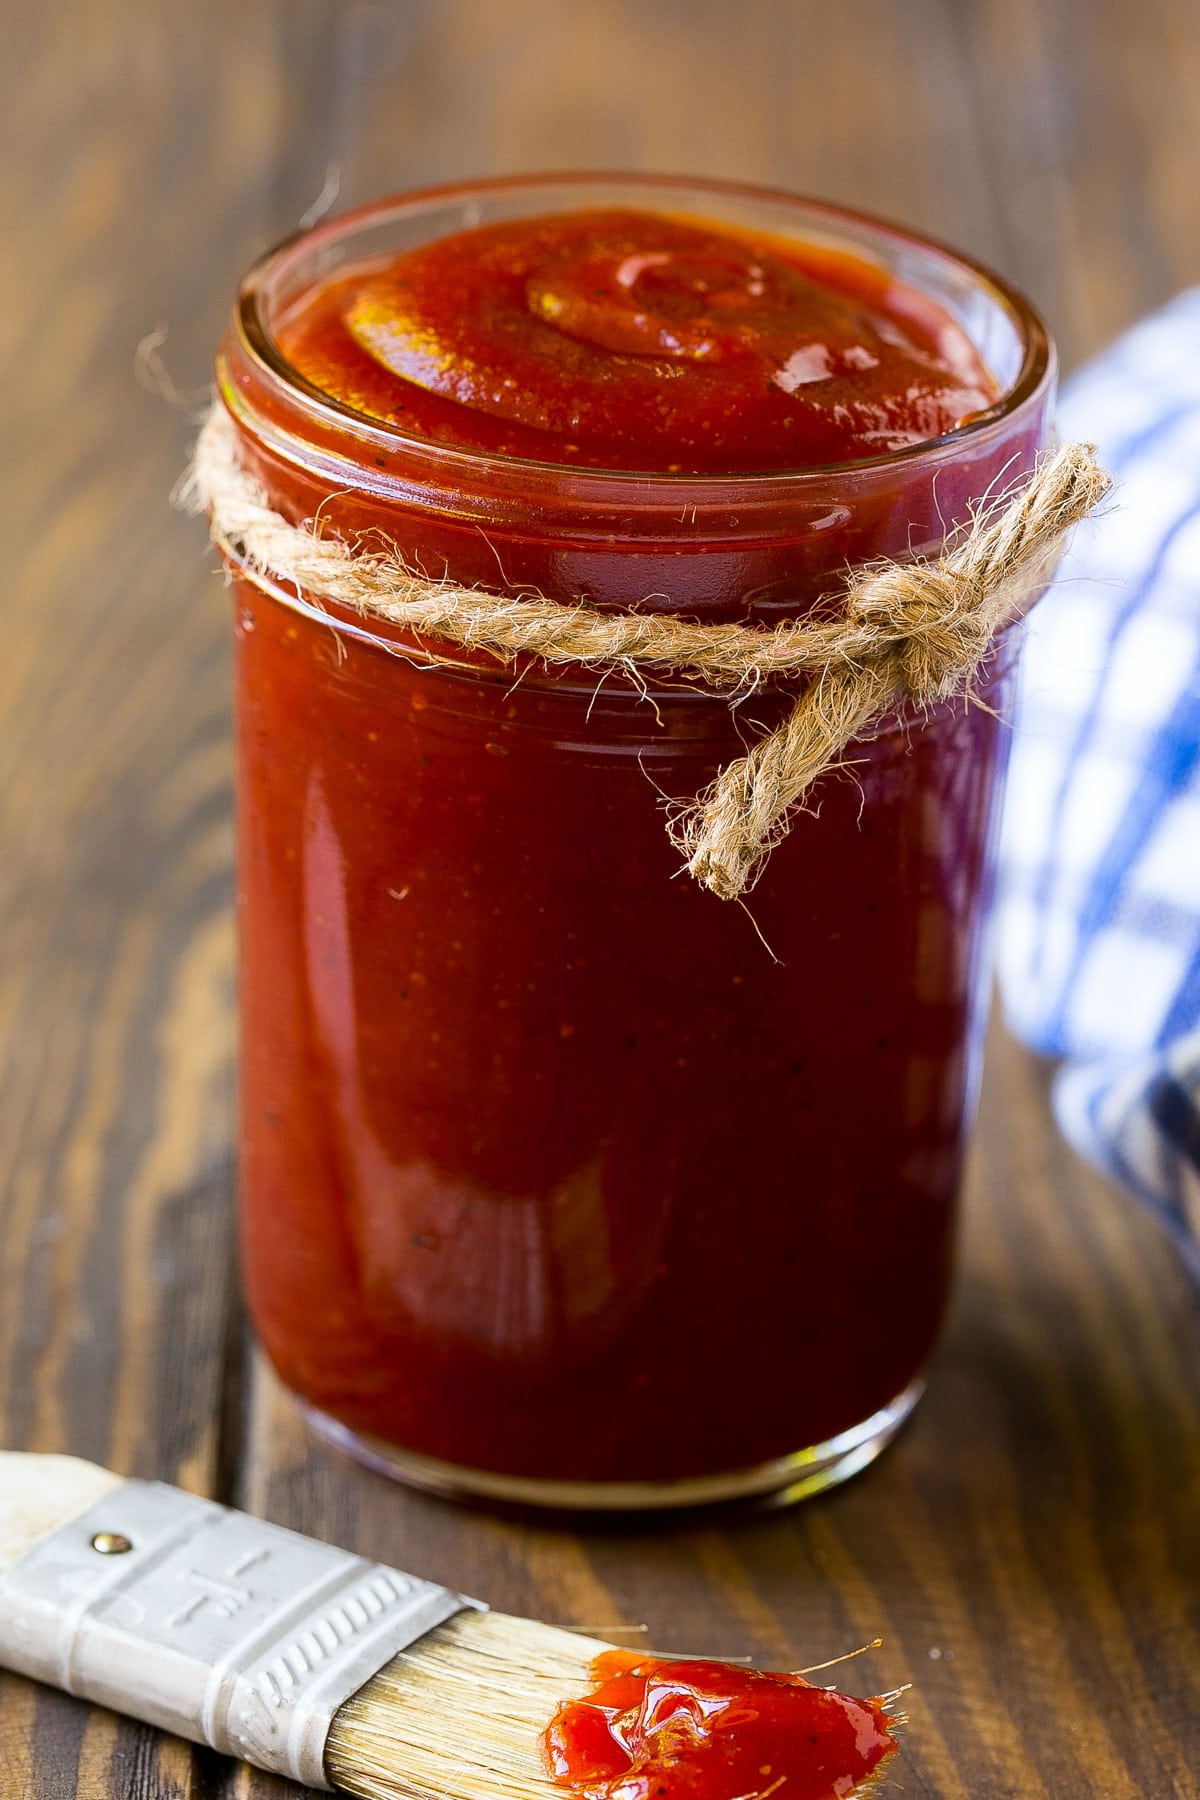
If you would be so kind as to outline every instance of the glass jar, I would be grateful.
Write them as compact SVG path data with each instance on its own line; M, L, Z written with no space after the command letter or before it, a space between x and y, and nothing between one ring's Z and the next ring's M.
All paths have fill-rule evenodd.
M365 1461L448 1494L556 1507L623 1508L810 1493L865 1466L915 1405L948 1298L963 1147L975 1093L987 985L984 943L1014 635L997 645L978 697L882 720L820 781L744 905L719 900L682 875L664 829L664 802L694 795L790 702L768 690L738 706L684 684L522 669L426 643L250 572L229 550L235 606L242 1052L241 1153L244 1263L253 1322L275 1368L320 1429ZM849 563L930 553L985 495L1029 472L1049 433L1054 355L1038 319L1001 281L947 251L871 219L758 189L650 178L571 177L476 184L401 197L323 224L272 253L249 276L218 362L219 392L237 427L240 457L281 513L347 538L380 532L422 571L492 588L771 624L836 594ZM621 473L500 458L419 439L356 414L305 383L279 350L274 329L295 298L346 266L481 223L592 204L677 211L855 250L936 299L967 331L1003 389L993 409L943 438L854 465L736 477Z

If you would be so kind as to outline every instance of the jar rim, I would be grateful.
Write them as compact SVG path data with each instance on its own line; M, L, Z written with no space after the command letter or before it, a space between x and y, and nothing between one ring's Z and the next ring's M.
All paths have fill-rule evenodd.
M292 233L255 262L240 285L233 326L235 347L259 379L316 427L337 436L351 430L364 444L431 461L445 479L457 472L473 484L484 471L567 483L580 496L630 496L652 489L656 505L669 504L672 497L711 502L732 485L745 497L797 492L829 482L875 481L893 469L898 476L923 460L937 460L973 449L1011 425L1014 415L1044 397L1056 374L1054 345L1040 316L1017 289L984 264L931 237L907 229L871 213L767 186L713 178L618 171L574 171L491 177L432 185L377 199ZM868 458L783 469L684 473L571 464L471 449L422 436L356 410L310 381L292 364L278 343L269 317L273 291L297 256L327 249L345 235L449 201L468 202L473 195L567 191L581 196L605 186L649 193L676 189L682 194L788 208L833 232L848 225L897 250L928 254L967 277L1007 316L1023 353L1019 369L994 404L948 432ZM218 367L221 392L234 417L246 418L243 398L223 356Z

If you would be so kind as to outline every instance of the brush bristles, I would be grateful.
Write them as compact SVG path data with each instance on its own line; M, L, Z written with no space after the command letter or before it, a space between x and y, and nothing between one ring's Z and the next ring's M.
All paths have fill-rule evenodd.
M365 1685L336 1715L327 1747L327 1776L338 1787L369 1800L563 1800L542 1763L540 1740L560 1703L590 1692L589 1667L595 1657L611 1645L533 1621L490 1612L464 1611L424 1636Z

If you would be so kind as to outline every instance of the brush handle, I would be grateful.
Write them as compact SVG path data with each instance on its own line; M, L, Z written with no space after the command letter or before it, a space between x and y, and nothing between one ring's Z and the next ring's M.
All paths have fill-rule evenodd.
M0 1574L0 1665L313 1787L328 1789L323 1757L329 1730L338 1709L400 1651L453 1614L475 1604L450 1591L169 1487L132 1481L116 1487Z

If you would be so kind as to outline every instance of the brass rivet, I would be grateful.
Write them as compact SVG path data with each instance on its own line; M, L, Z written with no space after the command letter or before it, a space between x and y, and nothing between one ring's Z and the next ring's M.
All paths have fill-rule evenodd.
M91 1547L100 1554L107 1556L124 1554L134 1549L131 1540L119 1533L104 1531L96 1534L91 1540Z

